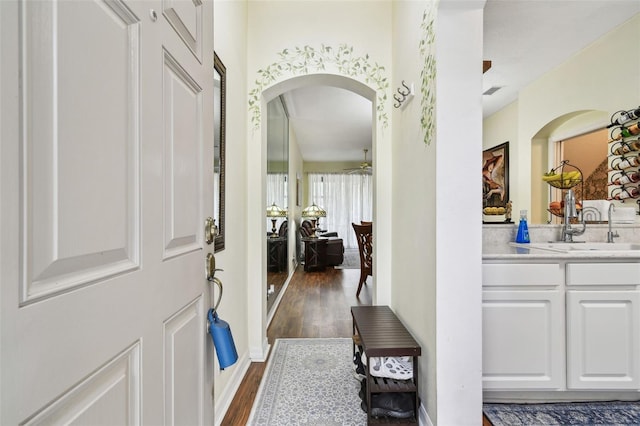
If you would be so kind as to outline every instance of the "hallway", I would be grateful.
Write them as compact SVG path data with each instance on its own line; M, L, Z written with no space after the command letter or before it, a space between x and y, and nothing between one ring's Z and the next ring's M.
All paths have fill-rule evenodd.
M352 333L352 325L350 307L356 305L370 305L372 292L371 277L363 288L358 300L355 296L360 273L359 269L327 269L322 272L305 272L300 265L295 272L267 332L269 344L273 345L276 338L329 337L350 337ZM249 368L238 391L227 412L221 425L234 426L243 425L247 422L266 364L254 362Z

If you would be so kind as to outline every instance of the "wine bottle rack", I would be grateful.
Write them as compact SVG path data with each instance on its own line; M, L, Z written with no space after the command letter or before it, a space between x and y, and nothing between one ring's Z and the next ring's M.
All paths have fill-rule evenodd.
M609 170L608 175L608 199L623 202L630 200L635 200L640 198L640 133L637 129L639 124L638 118L621 123L619 123L619 117L627 113L625 110L615 112L611 118L608 161Z

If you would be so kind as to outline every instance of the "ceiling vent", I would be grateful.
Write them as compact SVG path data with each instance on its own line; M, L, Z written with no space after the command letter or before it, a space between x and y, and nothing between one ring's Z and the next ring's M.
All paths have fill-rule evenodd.
M484 95L491 95L500 89L502 88L499 86L494 86L486 90L483 94Z

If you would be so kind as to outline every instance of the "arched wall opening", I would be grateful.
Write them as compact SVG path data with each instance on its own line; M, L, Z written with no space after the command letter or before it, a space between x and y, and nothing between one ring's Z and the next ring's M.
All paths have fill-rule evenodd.
M380 106L378 93L375 88L351 77L327 73L317 73L303 75L284 79L264 89L260 97L260 113L266 112L267 103L283 93L303 87L320 85L336 87L351 91L371 101L372 105L372 160L374 165L373 182L373 212L375 240L374 249L373 283L369 284L373 293L372 302L389 304L390 286L391 279L382 277L391 277L391 267L389 262L376 262L375 258L390 259L391 211L390 203L379 204L378 200L391 199L391 153L390 144L391 130L385 129L386 123L382 123L378 112L387 105ZM269 346L266 335L267 322L266 285L266 268L267 256L262 237L265 233L264 211L266 204L266 192L264 183L266 178L266 164L267 132L266 125L261 125L250 133L250 144L253 148L248 151L248 180L249 188L256 188L248 194L249 248L247 264L262 266L251 269L248 286L249 326L249 336L250 358L255 361L264 360L268 354ZM263 117L258 117L258 122L264 122ZM290 178L295 180L295 175Z
M531 223L548 223L548 214L547 207L550 201L549 187L540 177L551 168L555 167L556 157L554 146L557 142L588 133L607 126L609 116L608 112L597 110L579 110L564 114L548 122L535 133L531 139L531 208L532 212Z

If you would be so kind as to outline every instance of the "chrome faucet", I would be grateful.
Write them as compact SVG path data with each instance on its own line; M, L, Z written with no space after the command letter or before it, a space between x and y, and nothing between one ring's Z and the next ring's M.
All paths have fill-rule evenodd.
M608 228L607 239L607 243L614 243L614 238L620 237L617 231L613 232L612 231L612 212L616 210L615 209L613 202L609 205L608 212Z
M562 239L564 242L573 243L573 235L582 235L586 229L586 225L584 221L581 221L582 225L582 229L573 228L570 222L573 219L578 217L576 206L575 195L572 189L570 189L565 193L564 208L564 221L562 231Z

